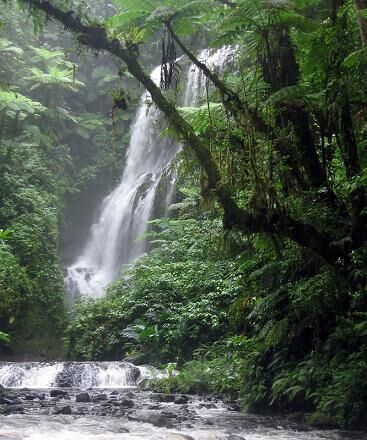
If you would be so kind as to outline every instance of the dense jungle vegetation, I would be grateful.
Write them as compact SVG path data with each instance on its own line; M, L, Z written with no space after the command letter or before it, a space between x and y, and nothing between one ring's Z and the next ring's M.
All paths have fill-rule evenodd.
M182 370L156 385L164 390L225 394L239 399L243 409L253 411L281 411L305 414L308 421L324 426L365 427L367 416L367 231L366 186L367 98L367 0L115 0L106 14L85 2L66 0L2 0L0 119L1 158L0 207L0 342L14 344L39 343L44 350L64 333L67 356L72 359L128 359ZM177 138L184 147L175 164L178 177L176 202L170 207L171 218L153 220L148 235L150 251L123 269L121 278L109 286L105 297L97 301L82 300L66 316L59 244L77 241L70 229L85 206L87 216L92 216L91 195L106 193L121 171L138 82L150 92L152 101L163 113L168 126L162 133ZM182 54L201 69L207 80L207 93L198 108L180 108L175 98L183 86L176 57ZM202 42L215 49L229 44L237 46L235 65L221 76L196 58ZM161 88L148 77L155 56L147 54L156 42L163 42ZM83 218L77 229L80 233L88 222Z

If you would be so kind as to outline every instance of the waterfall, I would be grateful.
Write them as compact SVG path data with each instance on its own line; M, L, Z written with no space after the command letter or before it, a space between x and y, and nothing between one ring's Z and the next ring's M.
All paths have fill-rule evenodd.
M56 387L69 387L87 389L91 387L96 388L120 388L136 386L143 380L154 376L155 372L146 367L137 367L127 362L24 362L18 363L4 362L0 364L0 385L9 388L25 388L40 389Z
M130 261L144 252L144 242L136 240L138 236L146 232L158 185L163 175L180 147L169 138L161 138L157 126L161 125L163 117L155 106L149 104L149 95L144 93L131 132L131 140L128 148L126 164L120 183L114 191L106 197L102 204L100 217L97 223L93 225L89 240L82 253L74 264L67 269L66 287L73 297L77 293L82 293L92 297L102 296L103 289L107 284L118 276L122 265ZM160 79L160 66L152 72L152 78L157 84Z
M92 297L101 296L107 284L118 277L122 266L142 254L145 249L145 242L136 238L147 231L148 222L151 218L158 187L163 175L169 175L170 165L181 147L170 138L160 136L160 128L163 123L162 113L153 105L149 104L150 96L146 92L142 98L131 132L131 140L128 148L126 165L119 185L102 203L99 220L92 227L90 237L84 249L74 264L68 267L65 281L70 303L79 292ZM197 106L201 97L205 95L205 77L197 67L190 64L187 75L187 85L183 99L184 106ZM222 70L234 52L234 48L226 47L217 51L203 50L198 58L210 67ZM166 208L171 203L175 179L172 175L165 197ZM151 76L157 85L160 80L160 67L156 67Z

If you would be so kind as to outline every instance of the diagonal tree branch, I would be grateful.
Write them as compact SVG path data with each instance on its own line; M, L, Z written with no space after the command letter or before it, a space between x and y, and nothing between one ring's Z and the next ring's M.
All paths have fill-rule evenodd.
M190 60L194 64L202 71L206 78L208 78L220 92L222 103L225 108L241 126L246 128L248 121L256 131L271 141L275 149L288 167L290 176L302 187L305 185L297 160L293 155L290 148L281 140L271 125L264 120L256 109L252 108L241 100L240 96L219 78L218 75L210 70L205 63L201 62L183 43L174 30L170 21L166 21L165 24L172 37L183 52Z
M333 248L331 238L327 235L320 232L313 226L294 219L285 213L278 210L264 210L254 214L248 212L238 206L230 189L221 183L221 177L217 166L206 144L206 140L198 137L191 126L180 114L175 106L170 103L149 76L143 70L138 61L136 52L125 47L117 40L111 40L102 25L84 25L80 18L58 8L48 1L44 0L22 0L32 8L42 11L49 17L58 21L68 30L76 34L79 42L94 49L107 51L125 62L129 71L149 92L154 103L162 112L182 143L192 149L200 165L206 174L208 179L207 191L214 195L224 211L224 226L230 229L235 228L245 233L262 233L282 235L313 251L328 263L334 266L339 266L342 259L346 260L347 256Z

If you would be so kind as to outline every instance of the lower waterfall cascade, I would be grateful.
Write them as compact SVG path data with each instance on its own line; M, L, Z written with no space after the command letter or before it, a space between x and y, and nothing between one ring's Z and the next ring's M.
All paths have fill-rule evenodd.
M154 375L154 369L150 367L137 367L130 363L126 362L21 362L17 363L13 362L0 362L0 385L9 388L22 388L41 389L57 387L80 388L86 389L91 388L122 388L136 386L143 380L150 378Z
M145 92L141 100L132 129L126 164L120 183L102 202L99 219L92 227L88 242L74 264L67 268L65 282L70 304L79 293L94 298L102 296L106 285L119 276L122 265L128 263L145 251L145 241L136 239L147 231L148 223L151 219L158 188L163 176L168 179L168 189L166 190L164 204L167 208L171 204L174 191L175 176L171 171L171 164L182 147L169 138L160 136L160 128L162 124L162 116L159 110L149 103L150 96ZM201 70L191 63L187 71L187 84L182 101L184 106L196 107L206 91L206 79ZM197 57L208 66L221 72L234 55L236 48L229 46L216 51L205 49ZM157 85L160 80L161 66L153 70L151 77Z

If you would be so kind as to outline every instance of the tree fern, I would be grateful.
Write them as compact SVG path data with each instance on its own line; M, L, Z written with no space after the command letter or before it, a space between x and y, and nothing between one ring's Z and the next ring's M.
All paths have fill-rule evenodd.
M0 38L0 57L5 56L12 56L13 58L17 58L22 57L24 53L23 49L17 46L10 41L6 39L2 38Z
M34 115L38 115L44 112L47 109L42 104L16 92L1 90L0 88L0 109L7 111L8 116L15 117L15 112L20 112L22 118L30 114Z

